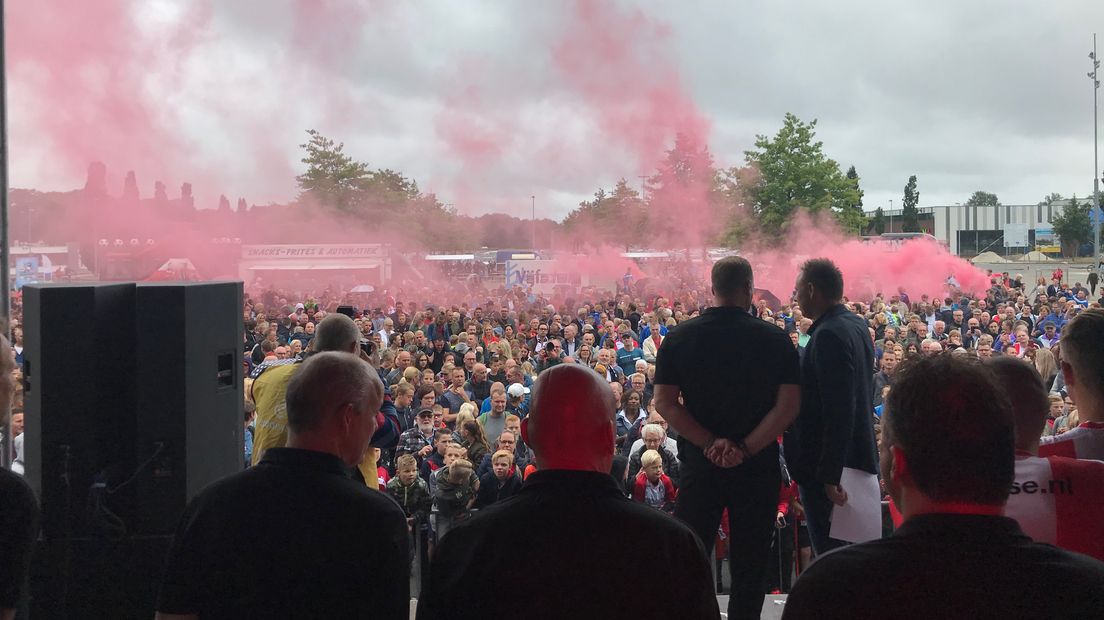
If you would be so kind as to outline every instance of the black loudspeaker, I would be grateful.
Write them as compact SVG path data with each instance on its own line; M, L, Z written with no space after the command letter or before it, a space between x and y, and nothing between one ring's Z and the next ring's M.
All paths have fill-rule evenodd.
M40 499L43 535L36 550L31 577L31 617L152 618L165 550L187 501L210 482L243 469L242 334L242 284L232 283L194 283L69 285L29 285L24 288L24 380L26 417L25 472Z
M238 282L208 283L154 283L137 285L135 314L138 337L136 357L139 361L135 377L137 413L135 443L140 470L136 480L137 514L133 530L140 535L172 534L188 500L213 481L243 469L243 447L242 284Z
M89 285L29 285L24 288L24 381L26 417L25 472L38 496L42 512L42 533L46 539L85 536L121 536L120 523L133 520L133 488L122 483L134 472L135 350L134 314L136 286L132 283Z

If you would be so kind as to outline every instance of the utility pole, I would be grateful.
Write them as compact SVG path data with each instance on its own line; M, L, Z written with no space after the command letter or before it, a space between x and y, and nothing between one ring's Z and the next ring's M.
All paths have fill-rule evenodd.
M1098 70L1101 64L1097 55L1096 34L1093 34L1093 50L1089 55L1093 65L1093 70L1087 75L1093 81L1093 92L1094 106L1093 110L1094 148L1093 198L1094 241L1093 248L1093 268L1100 272L1100 247L1101 215L1099 180L1102 173L1099 166L1098 151L1098 110L1097 102L1100 83L1098 76Z
M531 195L531 200L532 213L531 220L531 247L534 251L536 249L535 234L535 195Z
M8 162L5 33L5 2L0 0L0 280L2 280L2 293L0 293L0 316L7 325L3 330L3 336L10 336L10 298L11 290L10 267L10 242L8 210L9 193ZM7 468L11 467L12 440L9 423L5 422L0 427L0 467ZM0 412L0 422L10 417L10 410Z

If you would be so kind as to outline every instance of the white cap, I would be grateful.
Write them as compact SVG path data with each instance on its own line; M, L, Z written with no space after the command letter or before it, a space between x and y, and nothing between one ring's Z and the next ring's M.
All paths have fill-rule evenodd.
M509 396L515 398L520 398L526 394L530 393L530 389L523 386L523 385L514 383L510 385L507 391Z

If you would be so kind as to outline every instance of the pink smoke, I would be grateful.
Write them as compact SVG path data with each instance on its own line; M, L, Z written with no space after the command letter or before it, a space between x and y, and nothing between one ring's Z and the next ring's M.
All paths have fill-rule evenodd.
M941 298L949 290L947 279L953 277L963 291L974 293L984 291L989 285L986 274L967 261L951 254L941 244L927 240L911 240L896 246L880 242L868 243L843 235L828 218L811 218L800 212L790 227L786 243L781 248L761 247L753 241L743 253L753 265L756 287L770 290L782 300L789 299L802 263L809 258L829 258L839 267L844 277L845 295L854 300L867 300L879 293L889 296L897 293L898 286L917 300L923 294Z
M559 40L554 43L552 53L554 65L565 85L588 106L588 111L595 119L599 133L596 139L611 142L627 149L637 170L654 170L678 134L686 135L695 144L707 144L710 125L689 94L665 44L669 34L669 26L653 21L638 9L622 9L616 3L594 0L575 0L572 13Z

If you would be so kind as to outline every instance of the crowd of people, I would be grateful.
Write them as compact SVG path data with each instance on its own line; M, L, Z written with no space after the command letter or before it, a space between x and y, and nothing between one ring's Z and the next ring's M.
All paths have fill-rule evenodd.
M360 518L387 541L388 554L358 580L405 581L410 535L424 555L428 617L466 617L447 596L441 565L453 570L484 524L523 504L527 488L571 494L552 474L565 454L611 476L619 498L687 527L671 534L691 532L718 567L727 556L732 577L729 617L758 617L763 594L794 591L787 612L830 604L819 584L849 588L828 570L827 552L848 544L829 535L832 510L848 502L841 471L850 468L876 476L893 522L920 540L939 524L908 528L933 505L976 504L1006 510L1033 539L1104 559L1096 506L1104 502L1104 419L1103 298L1060 273L1032 285L1019 276L992 272L986 291L894 291L864 299L845 299L838 270L828 261L806 263L791 295L758 297L748 262L732 258L719 261L710 280L685 273L664 280L662 290L637 288L628 280L617 292L592 288L548 297L527 288L415 287L355 295L329 288L317 291L247 290L244 308L245 419L244 472L205 492L191 504L176 538L159 611L184 614L219 608L219 576L196 580L210 539L216 521L237 524L217 537L225 542L262 535L238 530L262 512L312 530L328 521L325 507L338 500L360 506L347 519ZM968 473L984 456L945 453L1003 441L1001 415L1008 417L1008 460L988 482ZM578 451L599 442L585 433L609 408L609 453L588 460ZM933 464L915 454L934 431L951 438L940 451L950 464ZM955 413L975 406L980 397L993 412L978 431ZM332 593L357 587L334 568L326 572ZM835 563L880 563L853 551L850 545ZM347 477L376 496L341 489L331 476ZM954 466L961 483L935 482L929 477ZM578 479L579 496L600 492L592 479ZM265 525L263 537L274 544L289 534ZM245 511L225 507L256 495L258 506ZM12 428L22 425L21 397L16 389ZM355 525L342 520L325 536L338 538ZM334 497L296 487L308 483L333 491ZM566 378L552 400L549 376ZM406 584L388 607L398 614ZM625 546L649 544L646 530ZM282 566L288 558L276 553L264 561ZM13 452L17 469L22 457L18 436ZM348 566L362 567L350 545ZM1086 564L1093 575L1104 574L1104 565ZM17 358L23 346L17 330L13 347ZM312 450L332 455L326 459L303 455ZM382 570L392 564L406 566L395 574ZM313 501L316 510L291 514ZM533 437L538 412L542 438ZM963 501L970 484L979 495ZM242 560L218 557L238 569ZM281 508L278 497L298 497Z
M254 377L262 376L267 368L292 362L309 350L319 321L332 313L347 312L359 331L362 350L368 352L393 400L400 434L397 445L379 450L375 485L397 497L411 523L422 528L428 545L479 509L516 494L536 465L519 429L529 410L530 390L539 373L557 365L572 364L591 369L609 384L616 403L616 459L613 466L627 497L673 515L681 486L678 435L658 409L655 397L657 359L670 329L704 314L711 305L708 283L686 276L671 282L670 290L645 297L633 294L631 283L616 292L587 290L575 298L549 299L525 289L462 291L460 304L433 298L430 290L408 295L383 291L369 299L345 297L329 290L315 297L269 290L250 295L245 308L247 358ZM962 291L910 292L903 289L866 299L841 299L842 306L865 326L872 354L872 374L861 388L869 392L871 433L880 434L882 412L894 386L897 368L911 359L943 355L966 359L1015 358L1034 368L1048 391L1048 412L1042 448L1068 432L1083 433L1077 405L1071 398L1062 371L1062 331L1080 311L1101 304L1081 282L1067 282L1060 273L1031 285L1007 273L989 273L990 289L971 294ZM799 487L783 461L780 496L771 515L779 527L773 538L771 569L761 589L767 592L788 591L792 576L807 567L813 553ZM785 333L802 364L815 321L797 293L786 302L772 307L769 299L750 299L747 313ZM722 343L712 342L680 365L714 381L711 371ZM727 511L707 543L716 547L718 563L732 535ZM864 468L876 471L872 444ZM831 504L825 496L821 510L826 526ZM833 547L824 532L821 553Z

